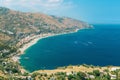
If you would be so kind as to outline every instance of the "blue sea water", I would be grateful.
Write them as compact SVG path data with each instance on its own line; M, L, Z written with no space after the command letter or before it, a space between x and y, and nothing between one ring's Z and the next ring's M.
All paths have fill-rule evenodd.
M32 46L25 51L25 54L21 55L20 64L26 69L30 71L32 71L40 69L52 69L56 68L60 66L74 65L83 64L89 64L102 66L111 65L120 66L120 25L100 25L96 24L98 25L93 25L94 27L94 29L87 29L81 30L76 33L74 33L62 35L50 37L39 40L38 43Z

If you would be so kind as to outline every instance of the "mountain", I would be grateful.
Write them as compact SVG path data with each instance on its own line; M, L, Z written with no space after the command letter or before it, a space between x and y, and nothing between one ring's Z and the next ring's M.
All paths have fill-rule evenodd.
M56 33L71 32L76 30L77 29L85 28L90 27L88 24L82 21L77 20L70 18L64 17L60 17L52 16L41 13L37 13L23 12L15 11L4 7L0 7L0 35L1 39L0 37L0 42L4 42L16 44L18 42L18 38L20 38L20 39L27 36L28 35L32 34L49 33Z

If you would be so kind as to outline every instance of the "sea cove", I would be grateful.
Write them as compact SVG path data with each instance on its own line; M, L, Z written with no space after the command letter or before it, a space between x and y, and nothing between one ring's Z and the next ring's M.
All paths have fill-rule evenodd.
M81 30L75 33L73 33L61 35L50 37L45 38L41 39L34 45L28 48L25 52L25 54L22 54L21 57L20 62L23 67L28 70L31 71L42 69L53 69L62 66L73 65L84 64L89 64L102 66L111 65L120 66L119 58L120 56L120 25L112 25L108 24L110 25L93 25L94 27L94 29L87 29Z

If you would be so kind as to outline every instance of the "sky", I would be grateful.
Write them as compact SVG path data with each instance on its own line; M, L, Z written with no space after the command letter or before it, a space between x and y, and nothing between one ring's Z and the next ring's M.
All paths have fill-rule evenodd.
M49 15L64 16L69 17L80 20L93 24L93 23L97 23L100 24L100 23L105 24L120 24L120 0L0 0L0 6L9 8L15 10L26 12L41 12Z

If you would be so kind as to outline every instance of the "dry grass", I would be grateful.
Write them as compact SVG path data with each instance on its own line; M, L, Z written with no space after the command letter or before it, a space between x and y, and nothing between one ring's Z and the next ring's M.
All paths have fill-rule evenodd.
M54 69L54 70L39 70L39 71L34 71L39 73L47 73L49 75L57 73L57 72L66 72L66 73L70 73L70 72L92 72L93 70L99 70L100 72L104 72L104 70L108 69L108 70L111 70L111 68L113 68L112 66L111 67L86 67L81 65L81 66L68 66L67 68L64 69L64 68L63 69L61 68L61 69ZM118 68L118 67L114 67L114 68ZM120 67L119 68L120 68Z

